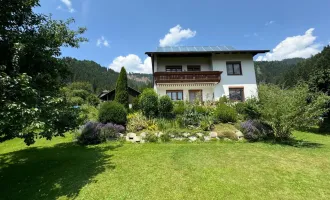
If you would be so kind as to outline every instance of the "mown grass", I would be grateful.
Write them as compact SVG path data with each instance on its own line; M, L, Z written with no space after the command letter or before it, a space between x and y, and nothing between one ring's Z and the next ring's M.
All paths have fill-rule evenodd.
M265 143L223 142L197 143L136 144L121 144L112 142L95 146L84 147L73 144L71 136L64 138L57 138L51 141L38 140L36 144L30 147L26 147L21 140L16 139L0 144L0 199L163 199L330 199L330 137L311 133L295 132L295 137L300 140L293 145L295 146Z

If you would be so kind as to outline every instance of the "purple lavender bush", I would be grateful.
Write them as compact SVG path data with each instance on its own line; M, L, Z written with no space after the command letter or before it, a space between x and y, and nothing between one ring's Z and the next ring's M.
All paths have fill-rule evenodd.
M80 135L78 138L78 143L83 144L81 145L99 144L109 139L116 139L119 137L119 133L123 133L125 131L125 127L121 125L117 125L112 123L102 124L104 123L94 122L89 122L84 125L84 126Z
M257 120L248 120L246 121L241 123L241 130L244 135L244 138L250 141L257 141L269 139L273 137L274 135L272 128L268 125Z

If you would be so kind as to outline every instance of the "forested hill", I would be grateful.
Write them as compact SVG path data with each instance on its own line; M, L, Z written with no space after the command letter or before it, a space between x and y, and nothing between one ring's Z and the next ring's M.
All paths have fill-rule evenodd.
M113 69L108 69L93 61L85 60L78 60L74 58L66 57L62 59L68 66L71 73L70 77L66 81L67 83L78 82L88 82L92 84L94 92L98 94L103 90L107 89L110 90L115 88L116 81L118 77L119 73L112 70ZM127 78L129 78L128 83L129 86L139 90L146 87L150 87L152 78L152 74L129 73Z
M303 58L294 58L290 59L285 59L281 61L255 61L255 67L257 82L258 84L263 83L281 84L281 83L285 82L284 78L285 74L286 74L291 70L300 62L304 60Z

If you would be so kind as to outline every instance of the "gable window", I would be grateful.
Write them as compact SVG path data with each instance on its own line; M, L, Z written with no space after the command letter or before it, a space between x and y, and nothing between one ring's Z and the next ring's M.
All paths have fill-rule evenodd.
M201 71L201 66L197 65L188 65L187 67L187 71Z
M228 62L226 63L227 69L227 75L242 75L242 73L241 62Z
M244 88L242 87L236 87L238 88L232 87L234 88L229 88L229 96L230 100L237 101L244 101Z
M166 93L171 99L172 100L174 101L179 100L183 100L183 91L181 90L167 90Z
M182 70L182 66L166 66L166 72L181 72Z

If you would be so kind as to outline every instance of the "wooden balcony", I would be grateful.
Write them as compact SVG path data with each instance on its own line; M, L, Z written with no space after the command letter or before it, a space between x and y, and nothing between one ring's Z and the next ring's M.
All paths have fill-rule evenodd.
M156 72L154 73L154 77L156 84L159 83L173 83L192 82L212 82L219 83L221 79L221 75L222 71L188 71L186 72Z

